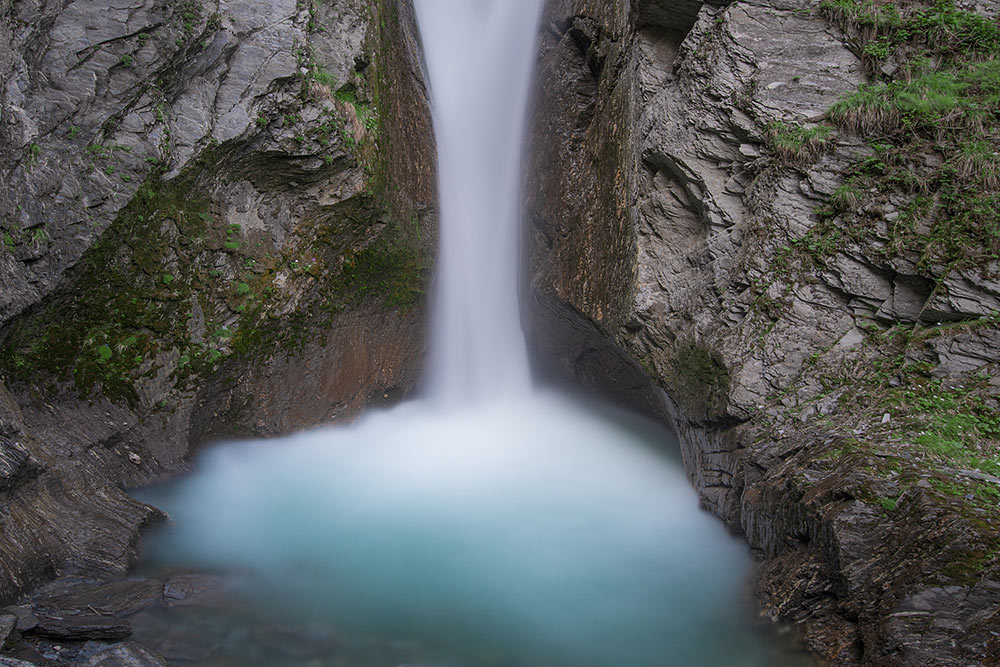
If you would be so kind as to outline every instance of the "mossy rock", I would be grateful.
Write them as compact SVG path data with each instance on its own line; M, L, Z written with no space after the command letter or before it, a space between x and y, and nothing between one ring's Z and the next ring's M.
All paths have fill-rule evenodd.
M727 412L730 383L730 374L720 354L694 342L677 342L673 348L669 368L667 383L671 396L681 404L692 419L708 421L716 420L724 416Z

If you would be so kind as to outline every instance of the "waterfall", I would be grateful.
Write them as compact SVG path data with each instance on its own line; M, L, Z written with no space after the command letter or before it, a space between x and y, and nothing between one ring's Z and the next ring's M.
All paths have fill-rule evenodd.
M429 380L431 394L452 404L526 392L530 385L526 351L519 318L517 277L522 146L541 0L415 0L427 69L437 147L440 209L440 246L432 326Z
M758 667L792 664L771 654L748 624L740 595L749 561L744 546L698 508L696 495L686 483L673 434L634 417L531 387L517 300L521 149L540 0L415 0L430 84L439 163L441 245L434 308L429 400L416 400L365 415L354 424L311 430L277 440L229 443L202 452L195 473L145 496L172 515L176 524L158 536L145 566L156 573L208 567L226 572L241 604L207 611L187 604L130 618L137 639L163 649L210 639L205 654L227 664L475 667L563 665L586 667L661 667L665 664ZM164 639L163 615L168 616L171 638Z

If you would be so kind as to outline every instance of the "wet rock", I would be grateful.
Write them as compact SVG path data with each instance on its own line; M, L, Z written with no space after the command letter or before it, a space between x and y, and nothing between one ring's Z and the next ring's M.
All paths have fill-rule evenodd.
M86 663L87 667L164 667L168 664L163 658L148 648L133 642L125 642L103 650L90 658Z
M171 630L155 644L157 652L171 663L179 662L192 663L198 663L208 660L218 647L219 643L217 639L205 636L191 630Z
M128 616L159 602L164 588L163 582L151 579L112 582L93 586L89 585L77 586L72 591L36 599L35 605L36 613L44 614L50 611L57 611L59 616L87 613L109 616Z
M435 196L433 142L411 7L407 4L345 1L308 10L294 0L224 2L217 12L203 2L186 9L171 0L138 0L128 3L40 0L6 6L0 28L0 101L4 110L0 144L0 343L3 361L37 346L38 332L87 325L72 308L90 288L108 285L108 263L84 261L97 242L120 244L113 251L135 300L161 311L149 333L153 353L136 356L134 373L76 383L71 362L49 373L38 360L27 373L5 364L0 372L0 504L4 509L0 555L0 604L8 604L61 573L103 580L124 577L136 557L140 533L163 515L123 491L185 470L193 447L218 438L285 433L354 416L389 387L405 394L415 383L422 356L423 312L418 302L402 307L332 293L344 253L362 252L389 227L386 211L421 228L421 254L433 247ZM201 201L197 234L169 215L131 219L128 206L144 183L143 195ZM252 319L225 285L245 274L250 283L267 276L273 311ZM220 358L184 380L188 344L204 345L208 339ZM264 342L259 351L233 356L234 329L247 318L246 336ZM360 145L390 188L373 197ZM93 348L62 333L51 340L69 341L68 358L92 360ZM317 247L327 248L311 274L280 258L318 254ZM307 330L289 322L321 307L331 318ZM165 330L189 309L191 315L181 341ZM144 601L118 602L107 608L87 602L97 610L126 614ZM349 84L359 104L335 100L335 90ZM378 122L377 134L358 118L367 109ZM149 242L118 236L123 224ZM350 128L351 138L328 130L335 125ZM217 284L211 304L193 296L211 291ZM120 394L109 387L108 380L127 385ZM16 332L36 331L20 342Z
M127 621L116 617L91 614L90 615L40 616L38 625L34 628L32 632L43 637L56 640L113 640L127 638L132 633L131 624Z
M18 617L12 614L0 614L0 650L6 648L8 644L12 642L16 637L15 633L17 629L18 621Z
M14 615L17 619L16 630L23 632L29 630L36 626L38 621L30 604L23 604L5 608L2 612Z

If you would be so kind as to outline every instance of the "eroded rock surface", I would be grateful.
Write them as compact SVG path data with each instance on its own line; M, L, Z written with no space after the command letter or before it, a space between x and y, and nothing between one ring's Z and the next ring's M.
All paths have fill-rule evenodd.
M111 2L31 0L4 4L0 24L0 157L0 533L0 601L7 603L56 575L82 575L92 582L121 576L134 560L141 530L162 517L156 509L131 499L123 490L184 470L194 447L217 438L273 435L354 416L368 403L395 401L413 386L421 362L423 298L434 234L433 144L411 8L407 3L209 0ZM148 598L120 582L64 600L64 607L98 617L132 612ZM107 654L98 664L138 664L159 658ZM55 633L58 621L37 617L37 631Z
M765 616L799 622L812 649L835 664L952 665L991 664L999 659L1000 608L993 592L1000 581L997 485L982 478L997 459L996 434L986 424L997 409L996 264L988 261L939 263L892 240L909 200L897 193L880 199L854 191L859 165L877 153L861 135L842 128L820 127L821 139L794 154L774 138L784 127L819 128L832 104L873 77L870 57L813 2L754 0L736 3L550 1L544 20L532 162L527 184L534 349L559 370L671 422L682 438L686 468L706 507L743 533L762 561L756 586ZM942 157L920 148L910 159L915 173L937 169ZM959 436L943 436L955 415L966 415L971 425ZM940 454L943 439L965 453L952 460ZM981 3L977 10L995 20L996 3ZM889 57L881 68L903 66Z

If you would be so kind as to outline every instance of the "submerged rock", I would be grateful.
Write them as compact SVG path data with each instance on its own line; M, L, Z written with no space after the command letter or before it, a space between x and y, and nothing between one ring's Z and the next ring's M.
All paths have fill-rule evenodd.
M151 605L159 603L164 589L163 582L151 579L121 581L98 585L78 584L69 591L46 596L36 599L34 606L35 613L41 615L52 612L59 616L88 613L120 617L133 614Z
M125 642L106 649L92 656L86 663L87 667L165 667L168 663L153 651L134 642Z
M164 587L162 595L164 603L169 607L192 605L200 605L211 606L224 602L223 583L222 577L217 576L193 573L178 575L170 578Z

